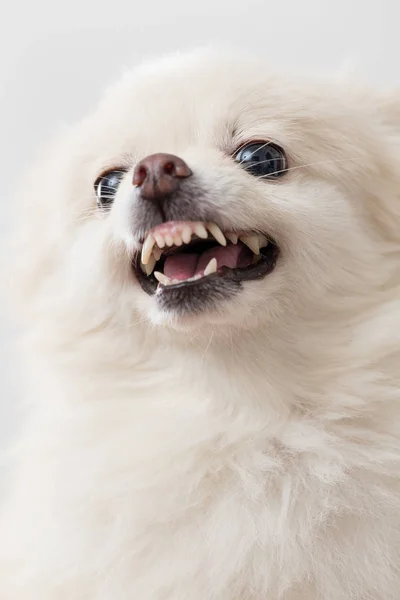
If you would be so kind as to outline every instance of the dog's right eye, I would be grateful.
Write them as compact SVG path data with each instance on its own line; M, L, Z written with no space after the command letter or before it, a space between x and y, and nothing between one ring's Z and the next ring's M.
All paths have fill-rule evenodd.
M126 171L118 170L111 170L101 175L96 181L94 186L96 195L97 205L102 208L110 207L113 201L119 185Z

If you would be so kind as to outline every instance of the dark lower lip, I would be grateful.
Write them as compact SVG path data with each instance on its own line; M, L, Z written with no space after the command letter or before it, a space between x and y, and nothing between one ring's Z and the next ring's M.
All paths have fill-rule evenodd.
M266 248L261 251L261 258L259 262L246 268L231 269L223 266L218 272L195 281L181 283L169 286L160 286L153 275L149 276L143 273L140 267L140 256L136 255L132 264L134 273L143 290L149 295L156 295L157 301L163 308L167 308L179 313L193 313L210 308L222 300L228 299L240 291L244 282L263 279L274 270L279 256L279 249L277 245L271 242Z

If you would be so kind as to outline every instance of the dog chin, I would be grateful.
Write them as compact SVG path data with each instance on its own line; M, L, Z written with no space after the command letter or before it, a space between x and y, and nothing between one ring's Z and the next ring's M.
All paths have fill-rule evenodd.
M207 300L198 311L191 307L187 310L183 310L173 302L169 303L159 300L158 295L148 296L137 291L134 304L141 320L157 327L165 328L179 332L194 332L198 338L204 336L207 340L211 333L218 337L232 336L236 331L240 336L240 331L254 331L268 326L272 321L277 322L281 317L283 305L279 297L274 297L279 286L276 281L279 277L269 286L264 282L248 283L244 285L242 289L231 296L211 302Z

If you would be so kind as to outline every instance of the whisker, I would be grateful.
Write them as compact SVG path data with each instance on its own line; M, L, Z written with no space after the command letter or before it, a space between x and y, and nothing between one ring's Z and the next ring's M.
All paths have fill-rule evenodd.
M257 146L256 150L254 150L246 160L248 160L248 158L251 158L255 153L264 148L269 146L273 142L269 141L259 147ZM252 143L250 142L246 142L240 146L236 152L237 153L242 149L248 145ZM243 160L238 163L240 165L242 165L244 161Z
M202 356L203 361L204 360L207 353L210 347L211 346L215 331L212 329L211 335L208 343Z
M74 221L74 223L83 223L91 219L95 216L95 211L93 210L89 210L84 213L77 216L76 217Z
M150 323L150 321L149 317L145 316L144 316L135 321L131 322L127 327L127 329L129 329L139 325L143 323Z
M263 175L256 178L261 179L268 178L272 176L280 173L284 173L313 166L328 164L333 163L350 162L348 161L356 162L364 160L361 156L360 158L355 158L351 159L347 158L343 159L336 159L320 161L299 165L285 169L278 170L271 173L267 175ZM270 162L268 161L262 161L256 164L261 164L264 162Z

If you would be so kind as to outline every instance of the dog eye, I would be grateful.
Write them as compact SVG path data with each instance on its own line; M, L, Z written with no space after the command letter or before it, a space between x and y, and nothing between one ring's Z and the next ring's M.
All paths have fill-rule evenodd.
M253 142L239 149L234 156L234 159L247 171L256 177L273 179L283 176L287 169L287 163L284 151L278 146L269 142Z
M96 196L98 206L104 208L111 206L120 183L125 173L123 170L111 170L100 176L96 181L94 185Z

